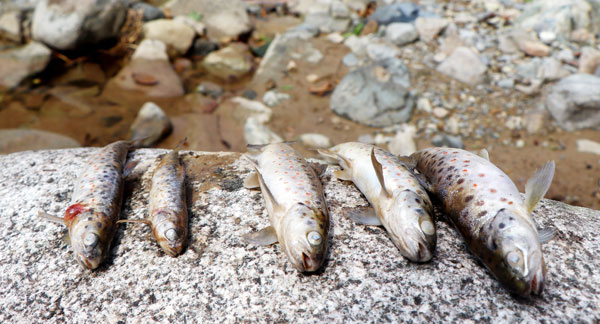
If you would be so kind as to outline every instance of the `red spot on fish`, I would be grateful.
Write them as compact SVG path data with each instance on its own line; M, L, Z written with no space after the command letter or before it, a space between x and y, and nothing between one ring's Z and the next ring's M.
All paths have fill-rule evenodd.
M480 175L479 173L479 177L485 177L485 174L481 173Z
M461 170L464 172L465 172L469 171L466 169Z
M491 190L490 188L490 192L492 193L496 193L497 191L497 190L492 188Z
M306 192L308 193L304 193L308 196L310 196L310 193Z
M300 173L298 172L296 172L296 175L300 175Z
M448 152L443 152L444 155L448 154Z
M73 220L74 218L85 210L85 208L82 204L78 203L76 203L67 208L65 212L65 222L69 222Z
M465 160L464 163L470 163L470 160Z
M474 185L473 183L473 187L476 187L479 186L475 183Z
M286 171L284 171L284 174L288 174L288 172Z
M513 204L513 201L509 201L508 204L511 205Z
M311 203L309 201L305 201L305 204L309 205Z
M450 161L453 162L457 160L456 158L455 158Z

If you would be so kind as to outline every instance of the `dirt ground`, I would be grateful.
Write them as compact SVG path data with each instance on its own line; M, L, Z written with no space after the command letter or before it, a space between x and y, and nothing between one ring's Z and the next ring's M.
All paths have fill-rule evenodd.
M103 146L115 140L129 137L129 128L142 104L153 100L170 116L174 125L174 132L156 147L172 148L184 137L189 137L186 149L209 151L233 151L244 152L243 125L230 116L235 106L227 99L240 95L249 88L250 77L235 83L225 84L206 75L199 66L199 60L193 60L195 68L180 72L188 96L180 98L155 100L133 93L116 93L102 90L106 80L115 75L127 59L99 60L90 59L65 69L64 63L55 59L52 63L58 65L41 76L41 83L30 90L22 88L0 97L0 128L33 128L51 131L70 136L86 146ZM495 130L501 137L485 136L479 139L463 138L466 149L475 150L487 147L492 162L496 164L510 176L522 191L532 173L547 160L556 160L556 176L546 197L589 208L600 209L600 155L577 152L576 140L583 138L600 141L600 131L588 130L573 132L565 132L550 125L543 135L530 135L523 131L513 131L503 128L505 116L524 110L531 109L543 96L528 97L514 90L508 95L500 89L491 93L476 90L440 75L411 58L410 53L402 57L410 68L415 90L437 92L452 100L460 100L460 93L466 91L477 99L469 113L469 120ZM268 126L287 140L293 140L303 133L318 133L328 136L334 144L357 140L360 135L377 133L381 130L358 124L335 115L329 108L330 93L323 96L313 95L308 91L309 83L306 79L307 74L317 74L320 78L316 85L328 82L336 86L348 71L340 59L349 51L344 45L331 43L321 36L312 42L325 56L315 67L300 60L296 61L298 67L277 84L278 91L290 94L293 98L273 107L273 118ZM271 36L288 28L299 21L295 18L286 17L257 21L255 34ZM204 80L221 83L226 93L214 102L209 98L189 94ZM432 142L420 131L415 138L419 149L431 146ZM64 82L66 72L85 74L84 82ZM260 84L251 86L259 101L266 89ZM491 106L490 113L478 112L478 105L485 102ZM421 118L427 118L424 112L416 111L410 123L415 123ZM514 139L524 139L524 148L515 148ZM215 104L219 104L214 112L206 113L202 109ZM297 146L306 157L315 156L313 152ZM511 139L511 145L502 144L504 139ZM512 108L504 108L509 101Z

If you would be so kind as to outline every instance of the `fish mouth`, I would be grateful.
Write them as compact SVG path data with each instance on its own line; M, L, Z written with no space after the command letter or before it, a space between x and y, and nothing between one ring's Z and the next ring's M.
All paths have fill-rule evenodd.
M176 244L178 245L171 246L168 242L164 241L165 242L161 242L160 246L165 253L172 257L177 257L181 251L182 249L182 245L180 244Z
M413 262L426 262L430 261L433 256L433 250L435 247L435 245L431 246L428 242L420 239L414 240L411 239L410 242L404 237L409 238L413 233L408 232L403 235L398 235L395 239L392 235L392 241L398 248L403 256Z
M79 254L77 258L78 263L83 266L83 267L91 270L95 269L99 266L100 262L100 260L98 259L91 259L85 256L86 255Z
M536 295L541 295L544 289L544 279L543 272L539 271L532 277L530 288L531 286L531 292Z

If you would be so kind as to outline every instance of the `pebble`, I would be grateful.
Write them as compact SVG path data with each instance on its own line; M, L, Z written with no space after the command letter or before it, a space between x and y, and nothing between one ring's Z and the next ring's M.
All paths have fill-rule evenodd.
M359 60L357 56L356 55L352 53L347 53L342 59L342 61L346 66L351 67L355 66L359 64Z
M145 147L149 147L153 145L170 133L173 127L169 118L163 110L159 106L152 102L147 102L140 109L136 118L131 126L131 139L144 139L140 142L140 146Z
M448 19L436 17L418 17L415 22L415 27L421 40L427 42L434 40L449 23Z
M328 148L332 146L332 143L330 139L326 136L321 134L315 133L306 133L299 136L299 139L304 146L311 148Z
M515 85L515 83L514 79L510 78L505 78L507 79L502 79L497 82L497 85L502 88L509 89L513 88Z
M341 33L337 32L327 35L327 40L333 43L338 44L342 43L344 40L344 38Z
M525 141L523 139L519 139L515 142L515 146L518 148L522 148L525 147Z
M393 23L388 25L385 31L385 39L396 45L401 46L412 42L418 39L419 35L416 29L413 24L409 23Z
M432 113L435 117L440 118L440 119L446 117L449 113L447 109L440 107L435 107L437 108L433 108Z
M579 139L576 141L577 147L577 151L580 152L591 153L600 155L600 143L591 140L585 139Z
M578 73L597 74L595 75L600 76L600 51L590 46L586 46L581 49L581 54L579 60L579 68Z
M163 19L159 19L147 22L143 26L143 31L145 39L161 40L167 47L168 51L171 55L169 56L177 56L185 54L191 46L196 33L193 28L182 22L177 20Z
M431 113L432 111L432 106L429 100L429 99L421 97L421 98L418 99L417 104L417 109L426 113Z
M437 147L445 147L458 148L463 149L464 147L462 140L460 136L449 135L445 134L437 134L439 135L435 135L432 139L432 144Z
M202 81L196 88L196 92L206 96L209 96L215 99L219 97L224 93L224 89L219 85L215 83L208 81Z
M417 151L417 147L414 138L416 131L416 127L411 125L404 124L405 128L400 131L398 131L388 144L388 149L392 154L400 156L408 156Z
M253 116L257 116L261 122L265 123L271 120L272 113L272 109L268 107L263 103L258 101L252 100L242 97L235 97L230 100L237 105L236 109L232 113L232 118L237 121L244 122L248 117Z
M264 125L264 123L262 119L256 116L251 116L247 118L244 127L244 138L247 144L261 145L266 144L283 142L283 138L282 138L271 130L268 126Z
M318 75L314 74L310 74L306 76L306 80L310 83L313 83L317 81L320 77Z
M478 54L466 47L457 47L448 58L441 63L436 70L440 72L470 85L474 85L479 83L482 81L483 77L487 70L487 66L482 61Z
M283 101L291 98L291 95L290 95L286 93L279 93L273 90L271 90L266 92L263 96L262 101L268 106L272 107L277 105Z

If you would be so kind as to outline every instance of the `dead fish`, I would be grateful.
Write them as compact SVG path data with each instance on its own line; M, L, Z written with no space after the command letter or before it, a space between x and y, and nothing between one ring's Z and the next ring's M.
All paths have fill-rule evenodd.
M66 225L69 231L70 241L77 261L83 266L90 269L96 269L106 257L109 251L111 242L115 232L115 225L119 217L123 192L123 171L128 151L135 144L130 141L117 141L106 146L93 155L76 181L70 205L62 218L39 211L39 216L46 219Z
M185 194L185 176L184 167L179 157L179 150L185 141L184 139L175 149L161 157L158 166L153 170L149 200L149 220L121 220L117 223L130 222L138 222L147 224L151 226L155 237L164 252L173 257L179 256L186 242L188 234L188 218Z
M439 198L443 205L444 210L461 234L474 254L479 258L498 280L511 291L522 296L542 293L546 276L546 268L540 244L552 237L552 230L538 231L530 215L535 206L548 190L554 174L554 162L548 162L528 180L524 201L515 185L506 174L489 161L487 151L483 150L480 156L463 150L450 148L429 148L414 153L410 158L427 181L431 192Z
M403 256L412 261L419 262L425 262L431 260L436 244L436 231L432 214L432 205L428 195L417 179L400 159L382 149L369 144L351 142L337 145L327 150L318 150L322 155L335 159L343 169L333 173L337 178L352 181L365 196L373 208L366 211L358 210L350 212L350 217L359 223L371 225L383 225L392 240Z
M256 171L252 173L245 179L244 184L246 188L261 188L270 220L271 226L248 236L249 241L257 244L266 245L279 242L293 265L300 271L312 272L317 270L322 264L326 254L328 243L329 217L320 180L315 172L307 162L290 146L284 143L261 146L258 154L247 153L243 156L253 165Z

